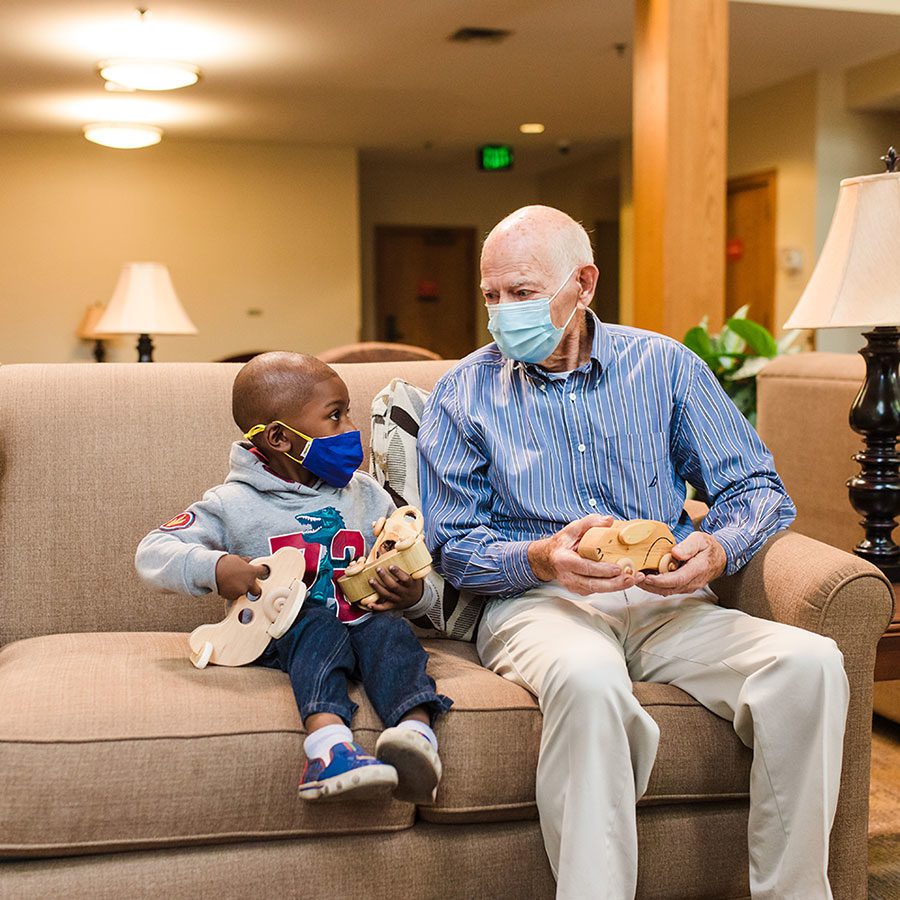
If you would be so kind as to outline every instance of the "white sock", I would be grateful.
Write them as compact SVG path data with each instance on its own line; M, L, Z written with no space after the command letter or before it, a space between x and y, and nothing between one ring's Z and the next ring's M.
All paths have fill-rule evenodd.
M414 719L404 719L398 723L397 728L406 728L418 732L428 739L436 751L438 746L436 735L432 728L427 724Z
M308 759L319 758L328 763L331 749L336 745L342 742L353 742L353 736L351 730L345 724L331 724L323 727L309 734L304 741L304 750Z

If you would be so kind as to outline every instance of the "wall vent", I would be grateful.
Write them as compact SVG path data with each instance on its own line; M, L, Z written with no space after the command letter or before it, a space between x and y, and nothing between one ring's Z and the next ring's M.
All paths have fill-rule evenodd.
M500 43L513 33L509 30L489 28L473 27L464 27L459 29L447 39L454 42L468 43L469 42Z

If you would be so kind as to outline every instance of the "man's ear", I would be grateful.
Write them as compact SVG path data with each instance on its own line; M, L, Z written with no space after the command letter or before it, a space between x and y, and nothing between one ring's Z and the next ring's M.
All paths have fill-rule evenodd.
M579 286L579 290L578 303L580 307L587 308L592 301L597 285L599 277L599 269L593 264L588 264L581 267L576 279Z

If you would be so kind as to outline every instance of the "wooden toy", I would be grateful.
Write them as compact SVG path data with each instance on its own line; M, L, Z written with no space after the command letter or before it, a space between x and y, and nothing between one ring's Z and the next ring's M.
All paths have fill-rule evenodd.
M634 520L630 521L615 521L609 527L591 527L582 537L577 548L578 554L587 559L618 564L624 572L632 574L637 570L664 573L675 570L679 565L670 552L675 543L674 535L665 524L652 520Z
M348 602L367 607L379 597L369 582L378 567L395 565L416 579L422 579L430 572L432 559L423 539L424 522L421 512L413 506L403 506L386 519L382 517L372 525L373 532L377 539L367 558L360 558L349 565L338 582Z
M195 629L189 637L191 662L198 668L204 668L210 663L227 666L240 666L252 662L260 656L272 638L279 638L291 627L300 611L306 595L306 588L302 580L305 572L304 551L294 547L282 547L269 557L262 557L252 560L252 564L266 566L270 574L260 581L261 591L260 596L242 595L232 605L225 619L218 623L202 625Z

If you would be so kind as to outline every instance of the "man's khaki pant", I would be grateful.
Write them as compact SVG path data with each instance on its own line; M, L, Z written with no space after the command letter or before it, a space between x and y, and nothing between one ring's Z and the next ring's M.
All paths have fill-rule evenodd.
M633 697L632 680L674 684L731 723L742 742L753 751L750 784L749 848L751 893L754 898L813 900L832 897L827 878L828 838L836 809L849 690L840 652L832 639L718 606L710 590L664 599L638 588L581 598L551 583L515 599L488 603L478 634L478 648L483 664L537 696L544 717L536 789L543 837L560 898L627 900L635 895L637 871L636 802L645 792L658 745L659 728Z

